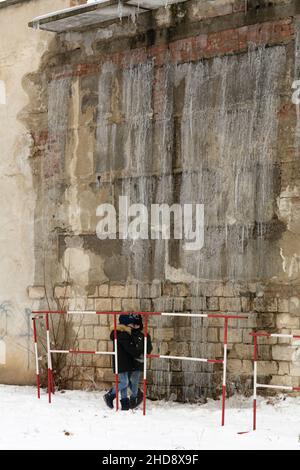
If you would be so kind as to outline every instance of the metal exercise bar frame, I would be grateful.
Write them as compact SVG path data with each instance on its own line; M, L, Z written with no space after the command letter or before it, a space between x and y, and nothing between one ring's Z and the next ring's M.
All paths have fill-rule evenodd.
M44 314L45 316L46 327L47 349L47 358L48 380L48 400L50 404L52 400L51 396L55 391L54 382L52 366L52 359L51 354L84 354L107 355L115 356L116 384L116 412L119 408L118 383L119 385L118 374L118 353L116 339L117 326L116 321L116 315L114 318L114 336L115 340L114 344L115 348L115 352L99 351L92 351L72 349L66 350L58 349L51 349L50 335L49 320L49 315L53 313L60 314L65 314L65 311L55 310L57 311L40 311L39 314ZM36 316L32 317L33 322L33 326L35 349L35 356L37 376L37 382L38 398L40 398L40 386L39 365L39 361L37 351L37 341L36 320L44 317L38 315L36 310L31 312Z
M51 403L51 392L54 393L54 386L52 366L51 354L56 353L69 354L105 354L115 356L116 397L116 410L119 410L118 383L119 385L118 368L117 335L117 315L124 314L122 315L139 314L145 316L144 341L144 359L143 382L144 395L143 398L143 414L146 415L147 370L147 358L155 358L192 361L198 362L217 363L223 363L222 398L222 427L225 423L226 383L227 377L227 357L228 335L228 321L231 319L246 320L248 316L241 315L216 313L212 314L187 313L165 312L135 312L131 311L127 312L117 311L105 311L65 310L58 310L54 311L46 310L32 311L33 315L45 315L47 338L47 352L48 374L48 387L49 403ZM192 317L197 318L220 318L224 319L224 336L223 359L213 359L159 355L151 354L147 354L148 317L153 316ZM114 352L110 353L106 352L96 351L74 350L75 349L65 350L52 350L50 343L49 314L74 315L114 315Z
M91 315L95 314L100 315L128 315L132 314L146 316L180 316L206 318L216 318L239 319L248 319L248 316L239 315L221 314L204 314L184 312L179 313L173 312L155 312L133 311L124 312L122 311L99 311L95 310L91 311L77 310L50 311L49 311L44 310L40 311L32 311L33 315L61 314L68 315Z
M188 357L170 356L155 354L147 354L147 341L148 319L148 315L146 317L144 333L145 337L144 354L144 393L143 414L146 415L146 390L147 386L146 373L147 369L146 364L147 358L156 358L174 360L182 360L198 362L215 363L222 363L223 365L222 397L222 411L221 426L225 425L226 390L227 374L228 335L228 321L231 319L248 319L248 316L229 315L219 314L191 314L166 312L162 312L160 316L171 316L180 317L187 316L205 318L220 318L224 319L224 329L223 352L223 360L202 358Z
M273 333L261 332L253 332L249 333L254 339L253 367L253 432L257 429L257 388L272 389L285 390L290 392L295 391L300 391L300 387L293 387L289 386L275 385L261 384L257 382L258 372L257 373L258 351L258 337L269 337L284 338L288 338L292 340L300 340L300 335L286 334Z

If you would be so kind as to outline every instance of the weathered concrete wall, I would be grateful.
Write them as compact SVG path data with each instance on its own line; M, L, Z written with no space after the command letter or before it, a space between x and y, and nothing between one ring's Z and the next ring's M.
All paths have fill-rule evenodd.
M23 78L39 68L40 59L53 39L51 34L35 32L27 27L27 23L32 17L55 8L63 8L70 3L66 0L34 0L29 2L2 2L0 10L0 119L1 125L0 142L1 150L0 173L0 198L1 202L0 213L0 325L0 382L17 383L26 383L32 381L34 367L32 354L31 321L28 313L32 306L32 301L28 296L28 286L35 283L34 212L36 204L36 193L33 186L33 179L30 161L32 154L33 141L29 129L22 123L22 112L28 103L28 96L24 88Z
M35 307L64 307L105 310L223 311L249 314L249 321L231 324L229 351L230 388L247 391L251 385L251 329L256 328L278 331L299 331L298 217L297 206L299 181L297 160L299 152L297 110L291 99L293 81L299 78L296 2L279 0L266 7L265 2L249 2L245 12L245 1L223 1L214 3L191 1L185 4L140 16L134 24L130 19L103 29L97 28L54 36L36 67L24 70L23 85L29 97L28 106L23 105L22 120L32 137L30 165L32 212L31 276L24 277L33 288L29 292ZM99 240L96 235L96 207L103 202L117 204L119 194L130 196L132 202L154 203L191 202L203 203L205 207L205 245L200 252L185 252L182 242ZM161 353L221 357L222 323L218 320L207 322L182 318L151 322L151 332ZM152 395L190 399L208 394L216 396L220 386L218 367L153 361L150 379ZM298 349L276 340L261 345L261 380L299 386ZM111 378L109 358L85 357L76 359L80 373L72 374L72 357L63 372L71 374L69 384L75 387L108 386ZM84 349L109 349L109 318L89 318L74 322L70 343Z

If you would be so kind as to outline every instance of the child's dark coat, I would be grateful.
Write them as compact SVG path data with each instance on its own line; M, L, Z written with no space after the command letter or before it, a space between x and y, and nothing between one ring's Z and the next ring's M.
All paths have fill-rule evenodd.
M137 329L132 331L132 336L134 341L138 343L139 345L142 344L142 351L141 355L137 358L134 358L133 365L133 371L138 370L142 371L144 367L144 333L139 329ZM147 340L147 354L149 354L152 352L153 346L152 348L152 343L150 335L148 333Z
M117 329L118 356L118 373L127 372L131 372L134 368L135 359L139 358L143 354L144 344L142 341L136 341L132 334L132 329L127 326L118 324ZM111 340L114 340L114 331L112 331L110 336ZM113 369L115 373L115 362L113 356Z

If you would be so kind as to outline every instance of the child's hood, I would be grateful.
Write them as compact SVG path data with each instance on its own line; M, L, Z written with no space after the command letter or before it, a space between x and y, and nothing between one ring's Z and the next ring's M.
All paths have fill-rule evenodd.
M125 332L131 335L132 330L129 326L120 324L118 324L116 330L117 328L117 331L121 332ZM111 328L111 332L114 332L114 328Z

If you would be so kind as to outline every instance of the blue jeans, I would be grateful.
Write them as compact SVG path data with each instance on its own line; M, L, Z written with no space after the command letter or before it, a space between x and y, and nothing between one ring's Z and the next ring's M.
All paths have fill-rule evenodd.
M127 397L128 391L128 387L129 387L132 393L132 397L135 398L137 397L141 372L142 371L134 371L132 372L125 372L119 373L119 380L118 387L119 391L121 394L121 399L126 399ZM111 391L112 396L116 396L116 390L115 386L114 386Z
M133 399L134 398L136 398L138 393L139 385L141 374L142 372L138 370L131 372L129 378L129 386L131 390Z
M127 391L129 383L129 373L127 372L121 372L123 373L119 373L119 378L118 389L121 394L121 399L126 399L127 397ZM112 395L115 396L116 396L116 390L115 386L114 386L111 391Z

